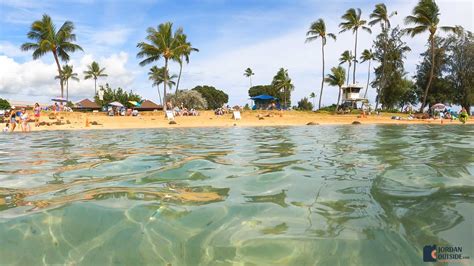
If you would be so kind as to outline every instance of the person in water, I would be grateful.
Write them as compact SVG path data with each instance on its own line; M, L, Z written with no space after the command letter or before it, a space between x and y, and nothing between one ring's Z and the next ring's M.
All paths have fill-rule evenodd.
M3 132L9 132L10 131L9 122L7 122L4 129L3 128Z
M468 118L468 114L466 109L464 108L463 107L459 115L459 121L463 123L464 125L467 122Z

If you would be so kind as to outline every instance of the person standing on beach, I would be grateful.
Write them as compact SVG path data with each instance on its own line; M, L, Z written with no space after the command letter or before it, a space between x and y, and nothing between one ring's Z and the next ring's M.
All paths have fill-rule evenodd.
M38 103L35 103L34 111L35 123L35 127L39 127L39 122L41 110L41 108Z
M10 118L10 125L11 131L12 133L15 129L17 124L16 117L15 107L13 105L11 112L10 110L10 115L9 120Z
M22 132L29 132L30 130L30 128L28 122L29 118L28 113L27 113L25 108L23 108L21 114L20 118L21 122L21 126Z

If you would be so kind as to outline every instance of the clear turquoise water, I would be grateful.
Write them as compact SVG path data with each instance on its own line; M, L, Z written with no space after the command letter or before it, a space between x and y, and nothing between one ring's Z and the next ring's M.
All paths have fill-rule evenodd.
M474 194L474 126L357 126L320 126L312 127L176 129L58 132L41 132L26 134L0 135L0 264L33 265L43 264L124 265L162 264L183 265L276 264L299 265L381 265L422 264L422 247L428 244L461 245L467 255L473 256Z

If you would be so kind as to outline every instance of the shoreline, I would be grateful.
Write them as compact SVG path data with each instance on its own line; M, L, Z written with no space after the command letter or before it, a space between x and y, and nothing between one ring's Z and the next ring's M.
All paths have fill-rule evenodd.
M69 113L57 113L55 118L50 118L51 113L42 113L40 120L43 124L50 124L38 127L34 127L34 122L29 123L32 132L38 131L71 130L106 130L129 129L177 128L217 128L240 127L264 127L297 126L308 126L307 123L314 123L314 125L349 125L356 121L363 125L417 125L421 124L430 125L463 125L459 121L443 120L438 119L430 120L423 120L419 119L409 120L399 120L391 119L392 116L400 116L406 118L407 114L396 114L384 113L380 115L369 115L365 119L356 114L351 114L337 115L326 113L320 113L297 111L242 111L242 120L234 120L231 113L220 116L214 115L213 111L202 111L199 116L184 116L175 118L176 124L169 124L162 111L156 112L142 112L140 116L136 117L120 117L118 116L110 117L103 113L81 113L77 112ZM21 132L19 123L14 132ZM474 124L474 120L470 120L465 124ZM88 120L89 126L85 127Z

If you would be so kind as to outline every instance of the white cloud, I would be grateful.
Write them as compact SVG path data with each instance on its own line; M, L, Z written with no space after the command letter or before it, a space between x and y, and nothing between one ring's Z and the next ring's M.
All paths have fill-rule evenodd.
M57 66L53 63L49 64L45 63L41 59L28 61L24 63L19 63L12 58L4 55L0 55L0 85L0 93L11 95L46 96L56 96L60 95L59 82L53 78L57 75ZM102 68L104 66L109 77L98 79L98 85L108 83L114 88L119 86L126 89L134 83L136 73L127 70L126 65L128 61L128 54L123 52L106 57L102 57L97 59ZM87 65L94 61L94 56L85 54L79 61L72 60L70 63L74 66L74 71L79 74L80 82L69 80L69 94L71 99L76 100L86 97L92 97L94 93L94 80L83 80L83 71L87 70Z

